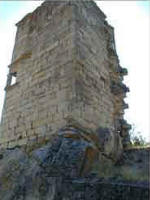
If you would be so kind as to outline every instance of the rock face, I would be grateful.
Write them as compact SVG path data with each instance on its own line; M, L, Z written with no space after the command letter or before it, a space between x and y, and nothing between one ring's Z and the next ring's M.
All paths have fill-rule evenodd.
M6 89L6 97L3 111L0 135L0 143L1 147L9 148L14 146L27 144L34 140L38 142L41 138L49 138L61 128L68 124L68 118L75 120L82 126L94 132L101 128L106 130L107 138L104 143L107 144L107 151L110 151L117 156L129 142L128 133L129 127L123 119L124 109L128 107L123 100L126 93L130 90L122 83L123 77L128 71L120 66L115 47L114 34L114 29L106 22L106 17L93 0L86 1L82 0L78 1L71 0L61 1L49 1L45 2L33 12L24 17L17 25L17 32L15 45L13 53L12 62L9 66L9 71ZM16 83L11 82L13 78L16 78ZM99 135L101 141L105 137Z
M38 148L28 148L18 147L11 149L0 150L0 200L81 200L97 200L101 199L110 200L130 200L134 198L137 200L148 200L149 191L147 182L141 182L117 180L117 177L110 177L104 180L104 177L96 175L92 170L94 168L95 162L101 161L100 157L105 157L108 163L111 158L96 149L95 144L90 142L90 140L84 138L85 133L72 127L67 127L59 131L58 137L52 138L54 140ZM114 165L117 162L113 162Z
M70 189L68 190L68 185L67 181L77 179L82 176L86 175L90 172L92 165L94 161L98 156L96 157L97 152L94 148L93 144L83 139L80 133L80 131L72 127L61 129L57 137L54 138L52 142L45 145L40 148L29 150L25 149L17 148L6 150L1 151L0 170L0 199L7 200L14 199L12 200L26 199L30 200L34 199L38 200L44 200L48 199L55 200L66 198ZM74 200L73 196L69 198Z

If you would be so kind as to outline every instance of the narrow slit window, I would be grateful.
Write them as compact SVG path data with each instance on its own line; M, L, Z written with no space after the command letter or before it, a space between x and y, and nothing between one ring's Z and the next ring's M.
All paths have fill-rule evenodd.
M11 85L14 85L16 82L16 76L12 76Z
M17 73L18 72L13 72L15 73L11 73L12 78L11 81L11 85L14 85L16 83Z

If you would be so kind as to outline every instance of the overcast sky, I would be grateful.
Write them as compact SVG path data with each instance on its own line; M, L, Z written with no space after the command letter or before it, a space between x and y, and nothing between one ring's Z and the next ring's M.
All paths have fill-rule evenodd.
M150 38L150 1L97 1L97 3L105 14L107 15L107 19L110 24L115 28L115 35L117 51L120 61L121 66L128 69L129 75L125 79L125 83L130 87L130 92L125 100L129 105L129 109L126 111L125 116L129 123L135 124L137 131L141 132L144 137L148 140L150 137L150 95ZM0 1L0 114L2 109L4 96L4 89L6 81L8 70L7 66L11 63L11 57L14 44L16 29L15 25L23 16L32 11L43 2L41 1Z

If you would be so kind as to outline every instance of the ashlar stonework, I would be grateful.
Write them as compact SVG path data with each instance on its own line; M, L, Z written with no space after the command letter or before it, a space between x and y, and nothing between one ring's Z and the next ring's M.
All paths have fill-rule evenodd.
M41 139L46 138L50 138L58 132L62 128L68 126L74 127L76 124L91 131L91 133L95 132L96 136L100 138L101 145L104 145L106 151L116 154L121 151L126 146L129 141L128 130L130 127L123 118L124 113L124 109L128 107L124 100L129 89L123 83L123 76L127 74L127 70L120 66L118 57L116 51L114 37L114 29L107 23L105 14L101 11L93 0L85 1L82 0L78 1L69 0L65 1L50 1L45 2L33 12L26 15L17 25L17 31L15 44L11 63L9 66L9 71L6 88L6 94L1 123L1 128L0 143L1 147L13 147L17 145L25 145L33 141L37 142ZM12 79L15 79L15 84Z

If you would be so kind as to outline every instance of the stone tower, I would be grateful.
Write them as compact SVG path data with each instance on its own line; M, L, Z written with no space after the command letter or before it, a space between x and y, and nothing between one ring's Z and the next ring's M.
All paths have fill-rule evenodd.
M11 147L15 145L22 145L27 143L31 140L38 140L38 138L49 137L54 134L61 128L72 122L76 122L83 127L96 132L98 129L109 129L114 146L121 148L128 140L128 130L129 126L123 118L124 110L127 106L123 100L129 89L122 83L123 76L127 74L127 70L120 67L118 57L116 53L113 28L106 22L106 17L93 0L86 1L82 0L78 1L69 0L63 1L50 1L45 2L33 12L25 16L17 25L17 31L15 45L12 58L12 62L9 66L9 71L6 88L6 94L2 117L1 127L0 144L3 146Z

